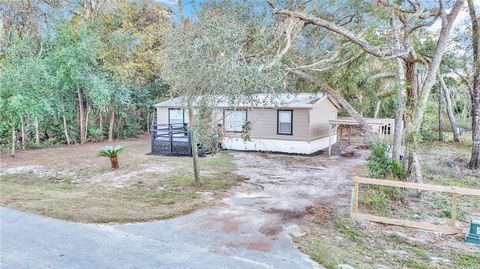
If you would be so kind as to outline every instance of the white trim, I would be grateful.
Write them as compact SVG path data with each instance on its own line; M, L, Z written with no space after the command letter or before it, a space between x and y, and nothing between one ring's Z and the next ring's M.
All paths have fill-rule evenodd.
M244 151L254 151L277 152L289 153L304 154L311 154L316 152L320 150L328 148L329 144L329 136L309 142L305 141L275 140L271 139L251 139L251 141L245 141L240 138L233 138L225 137L223 143L223 148L228 149ZM331 136L334 144L336 141L336 135Z

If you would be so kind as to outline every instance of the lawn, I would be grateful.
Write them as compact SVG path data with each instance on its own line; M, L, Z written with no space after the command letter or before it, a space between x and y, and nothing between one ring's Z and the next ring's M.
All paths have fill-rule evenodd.
M96 152L108 143L101 143L25 151L12 158L2 155L2 169L0 177L0 205L55 218L86 223L116 223L139 222L169 218L190 212L210 204L222 196L226 190L240 182L241 178L233 173L235 166L231 155L224 153L200 159L202 182L201 186L194 186L191 157L167 157L146 155L149 151L149 140L144 138L139 140L117 141L113 144L125 144L125 150L120 156L120 169L112 171L108 158L96 157Z
M309 214L306 219L309 226L305 231L305 235L293 238L300 249L313 259L327 268L342 268L347 265L357 268L479 268L480 262L480 247L467 245L463 242L465 234L447 235L409 228L365 222L352 221L345 212L350 210L327 202L320 202L309 210ZM421 145L421 160L423 165L424 183L475 188L480 189L480 175L465 168L469 155L470 143L449 143L429 142ZM424 192L420 196L409 194L399 196L400 200L387 204L383 207L373 208L361 203L360 211L384 216L397 217L427 222L448 224L450 220L450 195L431 192ZM459 196L458 217L459 225L466 231L470 218L480 219L480 197ZM367 192L360 190L360 197L364 196ZM367 176L366 168L364 171L360 176Z

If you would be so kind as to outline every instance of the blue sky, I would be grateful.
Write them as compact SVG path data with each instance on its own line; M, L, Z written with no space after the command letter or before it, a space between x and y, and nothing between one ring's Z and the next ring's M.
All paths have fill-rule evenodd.
M195 8L199 8L199 4L202 2L205 2L205 0L182 0L184 12L184 16L187 17L191 17L194 12L194 5L198 7ZM161 3L169 7L173 10L175 18L174 19L176 20L178 13L178 0L157 0Z

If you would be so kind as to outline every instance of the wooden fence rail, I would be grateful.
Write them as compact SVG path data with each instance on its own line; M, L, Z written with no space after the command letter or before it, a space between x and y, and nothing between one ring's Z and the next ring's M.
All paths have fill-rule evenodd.
M353 197L353 203L351 215L351 219L364 220L389 224L410 227L423 229L452 234L461 232L461 229L456 226L457 208L457 195L467 195L480 196L480 189L475 189L463 188L452 186L446 186L427 184L397 181L373 179L369 178L355 177L353 179L354 186ZM359 213L358 209L359 197L359 184L377 185L402 188L440 192L452 194L451 201L451 225L449 226L432 224L428 223L406 220L389 218L366 214Z

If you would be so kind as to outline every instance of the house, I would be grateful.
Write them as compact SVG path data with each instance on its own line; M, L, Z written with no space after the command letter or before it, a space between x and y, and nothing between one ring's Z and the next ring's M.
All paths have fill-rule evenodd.
M293 94L285 93L274 96L262 94L249 96L248 100L238 100L234 103L226 101L220 98L214 105L214 119L221 129L221 146L225 149L252 151L281 152L286 153L309 154L328 148L330 142L336 143L336 133L329 136L329 120L337 119L339 106L329 95L318 93L305 93ZM178 97L155 105L157 112L157 125L188 123L188 117L183 108L182 98ZM248 128L249 139L242 138L242 133L246 132L245 128Z

